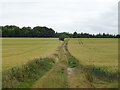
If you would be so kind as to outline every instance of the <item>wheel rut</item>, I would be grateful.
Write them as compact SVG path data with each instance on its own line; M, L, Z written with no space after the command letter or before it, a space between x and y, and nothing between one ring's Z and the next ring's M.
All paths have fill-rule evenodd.
M83 71L80 67L79 61L72 56L69 52L67 48L68 46L68 42L69 40L68 39L63 42L61 42L61 46L58 48L58 52L57 61L51 70L49 71L41 78L34 83L33 88L94 88L94 87L89 80L88 81L85 74L84 73L84 69ZM72 63L74 64L71 64Z

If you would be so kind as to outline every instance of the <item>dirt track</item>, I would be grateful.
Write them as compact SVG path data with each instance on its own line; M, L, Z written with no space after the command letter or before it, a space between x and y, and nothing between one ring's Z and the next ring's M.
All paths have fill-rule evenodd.
M68 65L68 58L70 55L69 51L67 50L67 46L68 40L65 40L58 49L58 50L57 62L56 63L50 71L48 72L41 78L34 83L33 88L94 88L94 86L87 80L86 75L82 72L84 71L80 69L78 65L78 67L70 68ZM61 71L62 73L62 74L60 73L59 75L58 71Z

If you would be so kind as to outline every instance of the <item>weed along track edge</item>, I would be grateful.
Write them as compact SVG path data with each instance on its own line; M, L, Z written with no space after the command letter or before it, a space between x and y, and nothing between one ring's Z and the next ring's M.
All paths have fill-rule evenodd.
M66 51L67 61L67 67L68 81L68 87L71 88L94 88L94 87L88 79L86 78L84 70L81 68L80 69L81 66L79 60L78 60L73 56L71 55L68 49L68 44L69 40L68 38L65 42L65 47L64 47Z
M48 58L38 58L30 62L25 65L23 65L20 67L14 67L11 69L7 70L3 72L2 85L3 88L30 88L35 81L41 77L47 72L51 69L55 61L55 59L53 58L46 57Z
M65 47L65 42L61 41L60 40L61 44L60 46L59 46L57 51L58 51L57 59L59 59L57 61L50 71L48 72L41 78L37 81L36 82L35 84L34 82L33 88L68 88L67 77L67 58L65 52L66 54L65 50L64 45Z

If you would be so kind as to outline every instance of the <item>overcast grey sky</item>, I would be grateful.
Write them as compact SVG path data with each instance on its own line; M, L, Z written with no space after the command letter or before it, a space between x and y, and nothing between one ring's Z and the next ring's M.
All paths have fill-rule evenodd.
M94 33L108 33L117 34L118 32L118 1L120 0L1 0L0 3L1 10L0 15L0 24L3 25L16 25L21 27L24 26L28 26L32 27L37 26L46 26L53 29L58 32L71 32L71 33L75 31L79 32Z

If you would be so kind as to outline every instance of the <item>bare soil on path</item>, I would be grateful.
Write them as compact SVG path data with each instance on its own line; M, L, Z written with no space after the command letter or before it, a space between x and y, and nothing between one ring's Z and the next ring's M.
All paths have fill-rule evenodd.
M88 79L87 81L86 75L82 72L84 71L80 69L79 66L77 67L72 68L68 66L68 58L70 55L69 51L67 50L67 46L68 40L65 40L58 49L57 51L58 51L57 61L51 70L49 71L42 77L34 83L33 88L94 88L94 87L89 81Z

